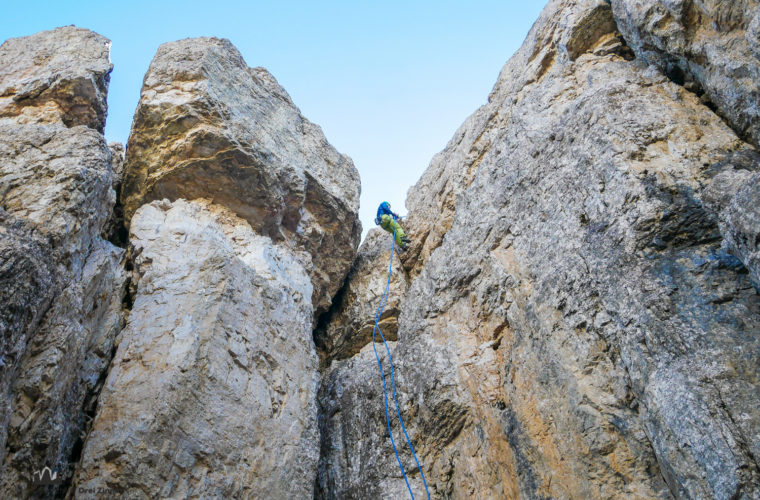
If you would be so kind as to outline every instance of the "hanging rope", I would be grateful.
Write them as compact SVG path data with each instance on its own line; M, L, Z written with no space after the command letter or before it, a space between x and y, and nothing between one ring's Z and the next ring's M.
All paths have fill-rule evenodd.
M378 324L388 298L391 278L397 224L394 219L394 228L387 282L381 302L376 312L372 340L373 348L380 371L383 386L384 396L386 421L393 450L408 490L412 499L414 500L414 496L397 450L391 428L388 407L388 402L386 381L381 362L375 346L375 338L376 332L379 332L388 355L390 366L391 380L394 402L396 407L396 411L403 433L411 451L418 469L420 472L427 495L428 500L430 500L430 495L423 471L418 460L413 446L409 438L400 413L397 398L394 373L394 368L390 350L388 346L385 338Z

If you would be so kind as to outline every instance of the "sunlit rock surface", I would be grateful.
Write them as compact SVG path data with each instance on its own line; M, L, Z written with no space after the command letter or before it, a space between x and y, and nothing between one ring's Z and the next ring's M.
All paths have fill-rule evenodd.
M319 377L313 329L320 311L327 309L348 272L355 254L361 227L357 218L360 179L351 161L328 144L320 129L303 118L286 93L265 70L248 68L237 50L227 40L200 38L162 44L148 70L127 147L121 196L124 218L128 225L134 304L106 382L76 476L75 497L82 498L107 492L132 498L304 498L313 495L319 452L316 395Z
M401 410L434 496L444 498L754 498L760 495L758 466L760 370L760 297L752 282L757 279L757 151L696 95L635 56L618 30L611 6L602 0L554 0L549 2L522 47L504 67L487 103L468 119L408 194L409 228L414 245L403 261L412 278L398 318L398 341L393 352ZM371 377L373 355L370 347L326 372L320 391L322 437L319 494L327 499L392 496L403 490L384 424L379 373ZM325 331L339 332L357 319L336 315ZM422 485L408 454L402 458L416 488ZM753 93L738 80L731 91L750 100ZM377 467L369 466L374 455L384 458ZM372 419L358 409L373 408Z
M358 173L350 158L340 154L327 142L320 128L303 117L286 92L265 69L248 67L240 54L229 41L212 38L197 38L168 43L159 48L146 75L128 144L122 198L127 223L141 204L157 199L206 198L228 208L250 223L256 232L305 250L312 256L313 264L307 268L315 287L313 301L318 312L324 311L341 285L358 246L361 229L358 219L360 183Z
M345 359L354 355L371 340L374 327L375 316L388 279L388 269L391 249L392 235L379 228L372 228L361 246L347 278L344 288L336 298L335 304L330 313L321 318L321 323L315 331L314 337L318 347L323 354L323 362L328 364L333 360ZM387 340L396 340L400 305L408 290L408 282L397 248L392 265L393 279L390 284L384 308L378 322L381 331ZM380 333L375 334L379 342Z
M699 0L612 0L613 9L619 28L637 55L647 63L657 65L669 78L702 96L703 101L727 120L738 134L757 146L760 142L760 4L757 0Z
M359 177L350 159L336 151L264 68L249 68L230 42L210 37L162 44L146 75L127 149L104 141L109 41L89 31L67 26L0 45L0 332L0 492L11 498L404 498L408 491L391 446L375 346L388 384L395 379L397 400L434 498L629 498L752 499L760 497L760 206L757 97L760 20L757 1L551 0L516 54L504 66L486 104L469 117L408 194L410 250L395 254L388 302L380 322L396 367L392 375L385 346L371 343L374 318L387 278L390 234L372 229L357 255ZM425 498L421 476L398 425L388 385L392 432L414 496ZM59 473L58 485L32 485L33 472L47 466Z
M317 357L311 337L311 283L303 266L287 247L273 243L268 237L255 234L249 225L226 208L203 201L154 202L139 209L132 218L130 242L135 264L136 298L99 402L97 416L90 432L77 478L76 497L87 498L104 493L132 498L303 498L312 492L318 451L316 419Z

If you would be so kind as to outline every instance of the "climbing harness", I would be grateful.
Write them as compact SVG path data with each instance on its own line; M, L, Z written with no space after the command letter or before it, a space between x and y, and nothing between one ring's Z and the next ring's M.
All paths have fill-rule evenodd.
M430 500L430 495L423 471L417 458L415 451L406 431L399 409L397 398L394 374L394 368L391 353L383 334L378 325L381 314L382 315L388 297L392 271L393 255L395 247L396 227L394 224L394 230L392 242L389 268L388 273L388 278L383 296L380 304L376 312L375 321L372 338L372 345L379 368L383 385L386 421L393 450L408 490L412 499L415 499L395 445L390 423L386 381L380 359L375 346L375 338L376 332L380 333L382 340L387 352L390 366L391 379L394 403L396 407L396 411L403 433L411 451L423 481L428 500Z

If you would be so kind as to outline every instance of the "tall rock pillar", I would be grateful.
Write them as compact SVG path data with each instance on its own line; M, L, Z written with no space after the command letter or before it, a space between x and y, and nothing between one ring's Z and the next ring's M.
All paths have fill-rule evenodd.
M360 230L358 220L359 176L350 159L330 147L319 128L302 117L288 95L263 68L249 68L228 40L200 37L161 45L146 75L127 150L122 197L130 232L130 250L134 267L135 301L102 394L77 477L75 496L84 499L106 492L136 498L304 498L312 495L319 454L316 397L318 382L318 359L311 334L317 313L326 309L344 279L356 251Z

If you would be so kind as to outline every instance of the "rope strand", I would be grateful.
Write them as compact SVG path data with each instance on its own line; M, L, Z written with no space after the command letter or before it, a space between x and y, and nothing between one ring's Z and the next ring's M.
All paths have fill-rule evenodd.
M414 496L396 447L391 428L388 407L388 402L386 381L381 362L375 346L375 338L376 332L379 332L388 355L390 367L393 397L396 408L396 412L404 435L422 478L428 500L430 500L430 495L424 474L417 457L413 446L409 438L402 419L399 408L396 391L394 369L391 353L385 338L378 324L381 315L387 302L392 272L393 254L395 247L395 241L397 225L394 219L394 228L389 267L388 274L388 278L381 302L376 312L372 338L373 349L379 367L383 385L386 421L393 450L408 490L412 499L414 500Z

